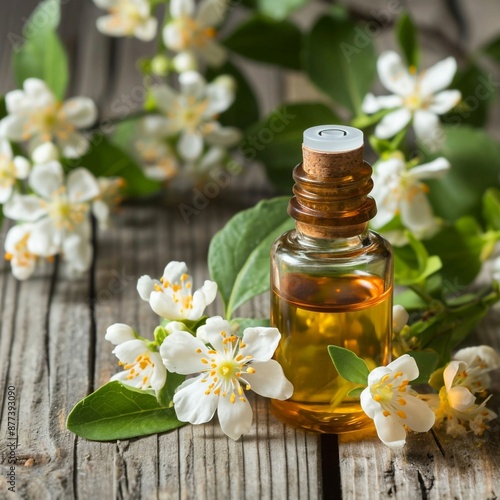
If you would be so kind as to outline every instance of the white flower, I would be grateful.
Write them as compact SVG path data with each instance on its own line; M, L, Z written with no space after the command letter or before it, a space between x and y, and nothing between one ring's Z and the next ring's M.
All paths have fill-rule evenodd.
M11 196L15 188L16 180L27 178L30 170L30 162L25 158L21 156L14 156L10 145L8 141L4 139L0 139L0 204L5 203Z
M93 199L92 206L92 212L98 222L100 229L107 229L109 225L110 210L121 202L120 192L121 189L124 185L124 180L120 177L99 177L96 179L99 189L99 194Z
M60 158L59 152L56 146L51 142L44 142L33 150L31 157L34 164L45 164L54 161L58 161Z
M201 288L192 293L192 279L184 262L171 261L165 268L162 278L156 281L145 275L138 280L137 289L142 299L149 302L153 311L164 319L175 320L197 320L202 316L206 306L212 303L215 299L217 291L217 284L212 281L206 280Z
M394 305L393 308L393 331L396 333L400 333L407 324L408 323L409 315L405 308L400 305Z
M466 387L473 393L481 393L490 387L491 380L488 372L500 368L500 356L492 347L483 345L481 346L470 347L459 350L453 357L453 361L460 361L466 364L465 370L459 370L455 376L454 385L458 385Z
M241 133L234 127L222 127L216 120L217 115L229 108L234 99L235 87L233 79L228 76L220 76L208 85L198 72L190 71L179 75L180 93L165 85L157 86L152 89L158 108L165 113L164 130L167 135L181 134L177 145L177 149L181 157L187 160L194 161L203 153L204 141L211 145L226 147L232 146L240 139Z
M89 202L100 192L96 181L92 174L83 168L78 168L70 172L65 186L62 167L57 161L42 165L37 165L33 168L29 180L30 186L36 194L28 195L15 195L4 206L4 214L8 217L17 221L33 222L30 236L27 243L27 247L30 253L45 257L54 255L61 250L73 259L75 268L85 270L90 263L88 253L89 245L88 241L89 229L89 223L87 215L89 208Z
M176 391L173 401L177 417L182 421L198 424L210 421L217 410L222 431L231 438L236 440L250 429L252 421L252 409L245 396L245 390L251 390L263 396L283 400L289 398L293 392L293 386L286 378L279 363L271 359L278 344L281 336L277 328L246 328L241 339L231 334L230 323L219 317L208 318L204 327L198 328L197 339L186 332L175 331L165 339L159 351L168 370L182 374L201 373L197 377L186 380ZM209 342L210 346L205 345L201 338Z
M432 208L426 196L427 186L421 182L423 179L440 178L450 169L450 163L443 157L438 158L428 163L413 167L408 169L403 158L395 156L377 163L373 177L374 187L371 195L376 199L378 211L376 216L372 221L372 227L381 228L392 220L395 215L399 214L403 225L416 235L420 237L431 237L439 227L433 215Z
M165 139L169 135L170 130L166 119L160 116L147 116L140 121L137 131L137 138L134 143L134 147L136 155L144 170L144 174L149 178L159 181L168 181L175 177L178 171L178 162L174 152Z
M193 66L192 55L194 54L205 60L210 65L218 66L223 63L226 57L226 50L215 40L216 32L214 27L221 23L227 9L227 0L202 0L200 4L196 10L194 0L170 0L170 20L163 29L163 39L167 48L178 53L182 57L182 61L177 58L176 69L197 69ZM185 65L189 56L189 64Z
M497 417L496 413L486 408L486 404L491 396L489 397L480 404L476 404L476 398L467 386L468 368L467 363L460 361L451 361L446 367L443 373L444 385L441 389L439 395L440 404L436 410L436 421L437 425L442 424L445 420L447 433L455 437L459 435L464 435L467 431L467 426L477 435L481 435L488 427L487 423Z
M111 379L112 381L117 380L123 383L143 390L152 389L157 393L165 384L167 376L166 370L159 353L151 349L147 341L139 339L132 328L124 324L114 324L109 327L104 338L116 346L113 352L119 360L119 364L125 370L116 374Z
M98 7L109 11L109 15L103 16L97 19L96 25L98 30L102 33L111 36L119 37L124 36L133 36L143 41L148 41L153 40L156 35L157 29L157 20L151 16L151 8L148 0L93 0Z
M426 432L434 425L435 415L426 403L417 397L417 393L409 387L409 382L417 378L419 373L415 360L406 353L385 367L379 367L370 372L368 379L368 387L363 391L360 398L362 409L374 422L379 437L383 443L394 449L400 449L405 445L406 433L405 427L417 432Z
M21 224L13 226L8 232L5 239L5 258L10 261L12 270L14 277L20 280L28 279L34 271L36 266L37 256L31 253L28 249L27 243L31 234L32 224Z
M381 139L388 139L404 128L413 119L413 125L417 138L431 147L436 143L436 136L440 127L438 115L442 115L453 108L461 100L461 93L457 90L442 90L450 85L457 68L455 58L449 57L417 75L414 66L408 71L402 62L399 54L393 51L386 51L380 55L377 66L379 77L384 87L391 91L394 95L376 97L369 93L365 98L362 108L365 113L371 114L383 109L394 109L389 114L385 115L375 129L375 136Z
M53 141L61 148L62 155L69 158L81 157L87 150L89 145L87 138L76 130L89 126L95 121L97 114L96 106L91 99L84 97L75 97L63 102L57 101L55 97L44 81L36 78L29 78L24 81L23 90L15 90L7 93L5 97L8 115L0 121L0 135L14 141L30 141L30 151L34 150L37 146L44 142Z

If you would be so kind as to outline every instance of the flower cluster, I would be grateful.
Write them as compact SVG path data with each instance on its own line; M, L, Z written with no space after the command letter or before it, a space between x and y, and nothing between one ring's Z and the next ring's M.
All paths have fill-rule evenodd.
M437 425L445 425L447 433L454 437L466 434L469 430L479 436L488 428L488 422L497 417L496 413L485 407L491 396L487 397L487 390L490 386L490 371L500 368L500 357L490 346L479 346L462 349L458 351L451 362L445 368L443 374L444 385L439 391L439 403L433 401L436 407ZM477 397L483 400L477 404Z
M63 103L58 102L44 81L31 77L24 82L23 90L15 90L6 94L6 106L8 115L0 121L0 202L5 216L17 222L8 232L5 241L6 259L11 261L12 271L15 277L21 280L29 278L35 269L37 261L42 258L50 259L61 252L71 274L80 273L88 269L92 258L91 233L89 213L93 213L102 227L106 227L109 216L109 206L116 201L121 182L119 178L97 178L84 167L75 168L66 176L61 162L63 158L78 158L88 150L89 143L85 135L77 130L93 123L96 117L96 109L92 100L82 97L71 98ZM31 160L19 155L14 155L9 141L26 143L31 156Z
M222 431L234 440L250 430L252 419L252 410L245 393L251 389L262 396L285 400L293 393L293 387L285 377L281 366L272 358L281 336L277 328L251 327L245 329L241 337L233 332L230 323L219 316L203 317L204 309L216 299L217 284L207 279L200 289L193 292L191 277L184 262L173 261L167 265L161 278L156 281L145 275L139 279L137 286L139 294L163 320L162 325L155 332L155 342L139 336L129 325L115 324L108 328L105 338L116 346L113 352L118 358L123 370L111 378L141 390L152 390L158 395L166 383L169 372L184 375L197 375L185 380L177 389L173 399L174 409L179 420L196 424L209 422L217 412Z

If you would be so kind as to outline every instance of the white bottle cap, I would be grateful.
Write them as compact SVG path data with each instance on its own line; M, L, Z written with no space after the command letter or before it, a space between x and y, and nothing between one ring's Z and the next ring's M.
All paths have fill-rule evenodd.
M363 146L363 132L357 128L341 125L323 125L309 128L304 131L303 138L303 143L305 147L320 152L342 152L354 150Z

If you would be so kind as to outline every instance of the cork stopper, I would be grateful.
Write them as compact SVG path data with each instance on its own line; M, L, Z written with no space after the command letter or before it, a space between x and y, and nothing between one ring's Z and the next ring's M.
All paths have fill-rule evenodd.
M296 183L293 190L294 196L290 202L288 212L297 222L297 229L303 233L316 238L344 238L360 234L366 229L368 221L376 215L375 201L368 195L373 186L371 165L363 161L363 135L361 131L352 127L332 125L309 128L304 132L303 155L303 162L294 169L293 176Z

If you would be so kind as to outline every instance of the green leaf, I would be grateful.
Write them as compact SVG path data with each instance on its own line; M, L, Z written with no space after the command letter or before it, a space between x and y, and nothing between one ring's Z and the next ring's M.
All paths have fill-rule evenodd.
M313 28L306 40L305 55L305 66L311 80L316 85L336 102L349 110L356 116L361 115L361 105L364 97L371 87L375 77L376 69L376 56L371 37L368 31L363 29L363 26L354 24L351 20L326 15L320 18Z
M251 327L271 327L269 318L233 318L230 323L232 328L240 335L242 335L244 330Z
M458 128L445 127L446 133L446 139L442 149L439 154L446 157L450 161L451 167L449 171L442 179L435 179L426 181L430 188L429 197L436 214L446 219L453 221L465 215L472 215L481 220L482 212L482 197L485 190L498 184L498 172L500 172L500 148L497 143L482 130L464 125Z
M400 45L408 65L418 68L420 59L420 54L418 40L418 33L416 27L409 14L405 11L400 17L396 25L396 36Z
M227 48L241 55L257 61L273 64L286 68L297 70L301 68L300 56L302 40L302 35L299 29L293 24L287 21L275 21L255 14L249 19L241 24L222 42Z
M436 368L439 358L439 356L436 352L432 351L409 351L407 354L414 358L419 370L419 377L411 382L412 385L425 384L429 383L429 379Z
M495 98L497 85L492 79L491 73L487 74L478 66L470 61L465 68L458 70L449 88L459 90L462 95L462 99L456 107L443 116L443 123L457 127L465 124L477 127L481 127L487 122L490 110Z
M14 77L19 88L27 78L33 77L43 79L59 100L63 99L69 79L69 74L67 56L63 47L55 31L60 21L60 6L58 0L46 0L40 3L28 20L23 30L23 41L18 40L16 44L18 48L13 54L12 60Z
M243 130L257 122L260 116L258 102L256 97L251 87L242 73L235 65L227 61L224 65L216 69L209 68L207 72L207 80L212 81L217 75L226 74L232 76L235 80L237 86L235 100L231 107L219 116L218 121L222 124L228 126L235 126Z
M410 244L403 247L394 247L394 274L395 280L398 285L406 285L417 284L422 282L431 275L439 270L442 266L440 258L436 255L429 256L425 246L410 233L406 232Z
M67 421L67 428L79 436L92 440L103 441L131 438L169 431L186 424L177 419L173 407L165 407L159 404L155 396L146 392L128 387L117 381L113 381L105 385L78 403L69 414Z
M268 290L270 286L270 248L275 239L286 231L293 228L294 223L287 213L288 198L276 198L268 201L262 201L254 207L238 213L213 237L209 249L208 261L211 278L217 282L219 291L225 306L225 314L227 319L231 319L234 311L247 300Z
M295 10L308 3L309 0L278 0L280 1L272 0L256 0L257 6L259 10L262 14L271 18L275 20L283 20L291 13Z
M328 347L328 351L337 371L341 377L351 382L365 386L367 385L367 380L369 373L369 369L365 362L354 353L348 349L338 346L330 345Z
M84 166L96 176L120 176L125 180L126 184L123 190L125 195L134 197L143 196L156 192L161 188L161 183L149 179L145 177L141 168L132 158L119 148L111 143L107 138L100 133L96 133L92 138L89 150L84 156L79 159L73 160L65 160L65 166L67 170L79 166Z
M173 398L176 390L184 381L187 376L167 371L167 377L166 382L162 389L158 393L158 403L163 407L168 407L172 406Z
M469 284L476 277L480 270L482 265L481 255L486 242L481 228L473 217L461 217L453 226L445 228L437 234L432 239L424 241L428 252L438 254L442 262L442 268L439 273L442 275L447 287L459 288Z
M498 37L493 39L480 49L483 53L490 57L498 63L500 63L500 37Z
M292 170L302 159L302 149L303 131L308 128L320 124L337 124L342 121L325 105L318 103L299 103L280 106L264 119L249 129L240 147L240 151L248 162L252 162L257 159L262 162L271 181L282 192L290 192L293 185Z
M494 230L500 230L500 189L496 188L490 188L484 193L483 200L483 215L488 227Z

